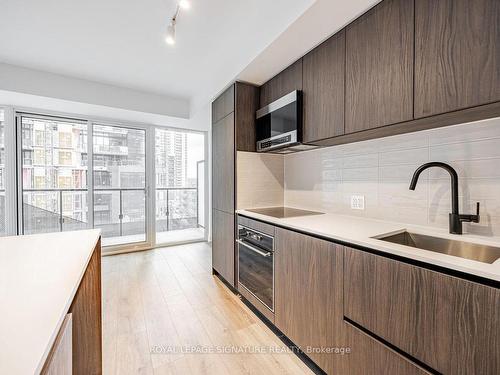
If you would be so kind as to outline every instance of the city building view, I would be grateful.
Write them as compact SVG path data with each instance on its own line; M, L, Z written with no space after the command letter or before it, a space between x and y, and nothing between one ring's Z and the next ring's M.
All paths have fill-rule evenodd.
M168 242L169 231L182 231L182 237L192 239L204 237L203 224L199 208L203 205L204 190L203 185L198 184L200 180L197 162L203 161L203 142L204 138L202 134L159 129L155 129L155 163L156 185L156 221L157 243Z
M112 125L91 124L87 122L31 115L20 115L17 120L21 130L21 166L20 177L22 193L22 234L29 234L83 229L91 227L101 228L105 246L147 241L146 148L146 130ZM204 173L204 134L156 128L154 133L155 141L155 206L156 243L176 242L177 238L204 239L203 210L200 206L204 204L204 190L199 184L199 175ZM5 231L5 190L3 178L4 171L3 112L0 112L0 215L0 231ZM92 129L92 142L89 148L89 125ZM89 164L89 152L93 162ZM88 174L91 167L92 175Z

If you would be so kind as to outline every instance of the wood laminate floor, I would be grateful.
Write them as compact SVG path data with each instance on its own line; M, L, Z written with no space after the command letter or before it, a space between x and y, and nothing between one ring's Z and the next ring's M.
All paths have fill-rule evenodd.
M211 275L211 249L207 243L198 243L134 253L104 257L102 261L103 297L103 366L105 375L152 374L312 374L311 370L290 352L279 352L287 347L216 277Z

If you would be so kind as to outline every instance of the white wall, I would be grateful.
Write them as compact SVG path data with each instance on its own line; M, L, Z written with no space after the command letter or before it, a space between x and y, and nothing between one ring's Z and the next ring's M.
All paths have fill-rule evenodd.
M177 117L187 119L189 115L189 100L185 99L153 94L105 84L24 68L17 66L0 63L0 90L20 93L75 102L141 112L165 116Z
M488 236L500 236L500 118L472 123L315 150L285 156L285 204L290 206L415 224L443 228L448 228L448 214L451 210L450 177L443 169L433 168L422 173L415 191L409 191L409 184L413 173L418 166L429 161L439 161L449 163L458 171L459 180L460 212L466 214L475 212L475 202L481 202L481 224L466 224L464 228L467 232ZM364 211L350 209L350 195L364 195L366 207Z

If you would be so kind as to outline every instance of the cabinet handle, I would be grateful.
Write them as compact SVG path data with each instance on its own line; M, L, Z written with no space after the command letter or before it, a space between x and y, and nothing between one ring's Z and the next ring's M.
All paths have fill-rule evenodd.
M264 257L268 257L272 255L272 252L264 252L260 250L253 246L249 245L238 239L239 240L236 240L237 243L244 246L250 250Z

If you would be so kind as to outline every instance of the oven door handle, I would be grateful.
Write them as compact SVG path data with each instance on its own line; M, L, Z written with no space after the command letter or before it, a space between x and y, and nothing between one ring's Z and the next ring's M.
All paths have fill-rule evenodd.
M235 241L237 242L237 243L244 246L250 250L264 257L270 257L272 254L272 252L264 252L255 247L248 244L239 239Z

